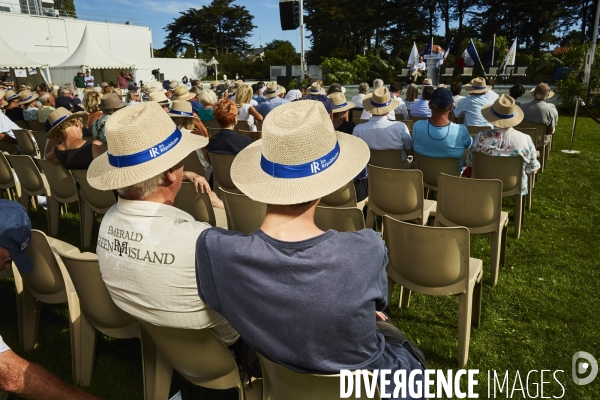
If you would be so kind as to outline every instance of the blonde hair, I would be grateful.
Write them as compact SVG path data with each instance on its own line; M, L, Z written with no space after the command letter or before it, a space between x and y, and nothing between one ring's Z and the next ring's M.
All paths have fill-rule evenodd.
M183 117L172 117L173 122L176 124L177 128L181 129L194 130L195 128L194 122L193 118Z
M103 87L102 92L104 94L112 93L115 92L114 88L112 86L108 85Z
M204 106L212 105L216 104L218 100L216 94L213 92L209 90L202 90L200 94L198 96L198 101Z
M370 88L368 83L364 82L362 82L359 86L359 94L368 94Z
M88 113L92 113L100 110L99 105L101 101L102 95L101 93L96 92L92 90L92 91L85 92L84 96L84 100L83 102L84 108Z
M235 103L238 108L239 108L245 104L247 104L251 101L253 93L251 86L245 84L240 87L239 87L235 97Z
M116 189L120 196L127 198L132 198L142 200L144 200L151 196L164 182L164 172L151 178L136 184L124 188Z
M416 84L412 83L407 87L406 98L405 96L406 101L414 101L417 99L418 95L418 88Z

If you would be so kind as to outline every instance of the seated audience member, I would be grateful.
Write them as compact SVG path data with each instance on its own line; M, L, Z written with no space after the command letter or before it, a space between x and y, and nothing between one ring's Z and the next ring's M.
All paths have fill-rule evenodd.
M429 101L431 97L432 92L434 91L434 87L429 85L423 85L422 90L421 98L415 101L412 105L410 109L410 116L415 117L427 117L427 118L431 116L431 110L429 107Z
M484 94L492 100L492 102L493 102L498 99L499 95L493 90L494 86L494 81L490 79L487 79L486 81L486 85L491 87L491 89L487 92Z
M199 96L203 89L201 87L197 86L192 86L192 87L189 92L190 93L194 95L194 97L189 100L188 100L192 105L193 112L199 115L200 110L202 106L198 100Z
M256 101L259 104L263 103L263 102L267 100L265 98L261 96L262 92L262 86L258 83L252 85L252 89L253 93L252 99Z
M236 155L244 148L253 143L251 138L237 133L233 129L237 123L238 109L232 101L227 99L219 102L213 107L213 114L215 121L219 124L222 129L216 134L212 135L205 149L208 152L219 154L225 154Z
M280 89L280 94L279 92L278 97L282 98L283 99L287 98L286 97L287 89L283 86L281 86Z
M345 95L340 92L336 92L327 96L330 100L333 116L333 124L336 131L352 134L356 124L349 120L349 111L355 107L355 103L351 101L347 101Z
M86 112L81 112L73 114L64 108L60 107L49 115L47 121L47 126L49 129L46 136L48 140L45 151L45 156L47 160L54 163L63 165L66 169L73 170L82 170L87 169L92 161L97 157L106 152L106 145L98 140L84 141L82 128L87 116Z
M19 93L19 100L18 104L23 108L23 119L26 121L38 121L38 109L36 101L39 95L28 90L24 90Z
M367 122L356 126L353 131L353 135L363 139L367 144L370 149L377 150L392 150L390 149L402 150L402 158L405 163L407 160L407 155L413 155L413 140L410 135L407 127L404 123L397 121L390 121L387 116L389 112L395 109L399 104L398 99L391 99L389 91L386 87L380 87L363 99L363 106L366 111L372 114L371 119Z
M333 83L327 88L326 93L327 96L333 93L340 92L344 92L342 91L342 87L340 84L336 83Z
M344 186L365 167L369 159L369 150L363 141L343 133L336 133L324 107L316 101L300 101L274 110L264 123L262 143L243 149L232 164L231 175L237 187L253 200L267 204L267 212L261 227L249 235L217 228L209 229L201 233L196 246L196 266L200 298L226 318L252 348L276 363L300 373L334 374L343 369L385 369L405 371L407 377L411 371L425 368L422 355L389 320L383 312L387 303L387 252L379 234L369 229L353 232L322 231L314 224L314 215L319 199ZM311 168L315 161L323 166L319 171ZM296 168L292 177L287 166Z
M455 118L459 118L464 114L465 116L464 125L469 126L492 126L487 119L482 116L481 111L482 107L486 105L493 104L493 101L484 94L490 90L492 86L486 85L485 79L481 78L476 78L472 80L470 84L465 85L465 89L469 92L470 95L462 100L457 107L452 111Z
M524 87L520 84L514 84L509 90L509 95L515 99L517 105L521 106L520 102L516 101L518 98L522 96L525 92L525 91Z
M401 114L405 120L409 120L409 114L405 103L401 98L402 87L400 83L394 83L390 85L391 98L396 99L401 103L397 108L393 110L394 116L392 120L396 120L396 114ZM391 112L390 115L391 118Z
M283 104L289 103L289 100L283 99L279 96L284 88L280 86L275 82L269 82L266 87L266 89L263 94L265 101L257 106L256 109L264 118L275 108ZM322 93L319 94L324 94L324 89Z
M94 122L91 129L94 138L102 142L102 143L106 143L105 128L106 123L110 116L125 106L121 101L119 97L116 93L109 93L102 96L99 107L102 112L102 116Z
M17 125L11 120L2 112L0 112L0 141L12 144L17 144L16 138L14 132L11 130L16 129L23 129ZM0 90L0 94L1 96L4 92Z
M477 135L471 148L467 161L468 166L472 168L472 152L479 152L494 156L519 156L523 158L524 162L522 178L522 195L528 194L527 183L528 175L535 174L540 167L540 163L536 158L536 149L529 135L520 132L513 128L523 120L523 112L520 107L516 105L513 98L503 94L492 104L483 106L480 114L495 127L488 131L481 132Z
M162 108L164 111L168 113L172 102L166 95L164 91L156 91L149 94L149 102L155 102L159 104Z
M224 84L219 84L221 85L218 85L214 93L215 93L218 102L219 101L229 99L229 96L228 85Z
M91 90L86 89L83 102L84 109L88 114L87 120L85 123L83 130L83 136L93 136L92 127L96 121L103 117L103 113L100 109L100 105L102 97L102 93L97 91Z
M125 102L126 106L130 106L132 105L140 102L139 89L140 88L133 83L131 83L128 88L128 91L126 95L126 99Z
M39 100L42 105L38 112L38 122L45 123L47 119L49 114L55 110L55 101L53 96L50 93L44 92L40 95Z
M73 400L92 400L97 398L75 387L65 383L39 365L31 363L15 354L4 342L0 335L0 393L7 392L16 395L20 398L31 398L41 400L52 400L56 399ZM25 251L31 238L31 224L23 207L17 202L0 199L0 270L10 269L13 262L22 274L30 272L35 266Z
M449 113L453 106L453 101L452 92L445 88L438 88L433 91L429 105L431 109L431 117L427 120L422 120L415 122L413 128L414 152L428 157L437 158L454 158L458 159L458 171L462 172L462 159L465 149L471 148L472 139L466 126L450 122L448 117Z
M547 99L553 97L554 93L547 84L541 83L533 89L532 88L534 99L530 102L520 105L524 115L523 121L530 122L540 123L546 126L546 135L550 135L554 133L558 118L558 113L554 105L546 102Z
M214 120L213 113L213 107L218 101L216 93L212 91L208 90L203 90L198 96L199 103L202 105L202 108L198 114L201 121L208 120Z
M419 96L419 90L416 84L412 83L407 87L407 89L405 97L404 102L406 105L409 115L412 106Z
M456 81L451 84L451 91L453 96L453 100L454 106L458 106L461 100L465 98L465 97L461 95L462 87L462 83L458 81Z
M239 336L221 315L211 309L198 297L194 261L196 240L203 230L210 228L208 224L196 221L191 215L172 206L183 180L183 160L189 153L206 145L207 139L201 136L180 131L156 102L144 102L121 110L107 121L106 132L108 147L107 155L95 159L88 170L87 177L91 186L100 190L117 190L120 196L117 203L104 215L99 231L97 254L102 277L111 296L117 306L135 318L160 326L189 329L211 329L228 345L236 341ZM113 244L123 239L114 232L127 232L131 239L127 248ZM209 190L205 179L202 184L204 190ZM152 149L158 149L158 155L153 156ZM140 154L132 159L132 154Z
M367 82L363 82L359 85L358 90L358 94L352 97L351 101L356 104L357 109L358 108L362 108L362 102L367 94L369 94L369 85Z
M304 86L300 86L298 89L294 89L287 93L286 97L284 98L286 99L291 102L292 102L305 99L306 89Z
M14 122L16 121L20 121L24 120L23 113L23 108L19 104L19 95L12 90L8 90L5 94L5 99L8 104L5 108L5 114L10 120Z
M384 81L381 79L375 79L373 82L373 90L377 90L376 89L384 86ZM360 119L369 119L371 116L371 114L367 112L367 111L363 109L363 113L361 115ZM394 112L391 109L390 114ZM394 118L390 118L393 120L395 120L395 116Z
M252 100L252 89L249 85L241 84L237 90L235 98L235 104L238 109L238 121L246 121L250 130L257 132L257 127L254 121L263 121L262 115L257 112L254 106L250 103Z

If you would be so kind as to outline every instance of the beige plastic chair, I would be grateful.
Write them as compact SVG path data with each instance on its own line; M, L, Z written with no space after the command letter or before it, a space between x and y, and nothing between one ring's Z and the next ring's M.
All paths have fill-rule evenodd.
M80 206L80 223L82 235L82 248L90 248L95 218L95 214L104 214L117 202L113 191L104 191L98 190L90 186L87 180L87 170L71 170L72 174L80 186L79 196Z
M216 226L216 219L210 197L207 193L196 192L195 185L190 182L182 182L181 189L177 194L174 201L174 206L192 215L196 221L206 222L212 226Z
M370 120L368 119L363 119L359 118L354 121L356 125L362 124L367 122Z
M365 228L365 222L363 214L361 210L355 207L349 207L345 208L339 207L329 207L317 206L315 213L315 223L318 228L324 231L330 230L331 229L340 232L355 232Z
M396 114L396 120L405 124L410 132L412 133L414 124L414 121L412 120L404 120L403 117L405 117L401 114Z
M357 198L355 188L353 182L350 182L334 192L321 198L319 204L323 206L330 207L357 207Z
M244 130L240 129L238 132L240 135L249 137L254 141L262 139L262 132L260 131Z
M233 193L221 187L219 188L224 203L228 229L244 233L249 234L259 228L263 223L266 213L266 204L255 201L243 194L239 193Z
M535 145L538 138L538 133L537 129L533 128L521 128L521 126L518 130L523 133L529 135ZM531 210L532 204L532 196L533 190L529 190L528 189L528 193L525 197L525 210ZM531 185L529 185L531 189L535 188L535 183L538 175L534 175L531 180ZM537 154L538 160L540 156L540 152L538 149Z
M399 220L408 221L416 220L420 225L426 225L430 215L435 215L436 202L424 199L422 171L416 170L403 170L383 168L368 165L368 187L369 197L366 227L373 228L375 221L375 215L381 216L388 215Z
M491 128L488 126L467 126L468 131L471 137L474 139L478 133L490 130Z
M495 77L498 71L499 67L489 67L488 73L485 74L486 78L491 78Z
M497 285L499 266L504 265L507 242L506 236L508 223L508 213L502 210L502 182L496 179L492 180L482 179L468 179L451 176L440 173L438 180L438 193L435 226L444 226L448 227L461 226L468 228L471 234L491 234L491 286Z
M15 174L4 153L0 150L0 196L2 190L7 191L7 196L9 200L18 201L21 195L21 191L20 184L15 178Z
M42 169L49 185L52 195L47 200L48 202L52 202L53 204L52 210L60 210L61 204L68 204L80 201L79 200L78 191L73 175L61 165L49 162L51 161L39 159L38 163ZM54 216L56 219L56 226L58 229L58 216ZM57 235L58 232L51 232L50 235Z
M219 128L211 127L207 127L207 131L208 131L209 138L217 134L221 131L221 130L220 126Z
M473 152L472 156L473 158L472 178L477 179L497 179L502 181L503 187L502 197L514 197L514 203L515 236L518 240L520 236L523 217L523 197L521 193L521 184L524 159L518 156L514 157L491 156L478 152ZM530 176L528 180L530 186L532 178Z
M207 176L205 170L200 161L200 159L196 151L192 151L184 160L184 171L190 171L195 173L203 177Z
M462 77L466 77L471 78L473 75L473 68L471 67L464 67L463 72L461 75L461 79Z
M17 141L19 148L20 154L27 155L33 157L39 157L39 153L35 143L33 142L32 138L27 130L19 130L15 129L13 132Z
M15 144L9 143L5 141L0 141L0 152L5 152L9 154L18 154L18 152L17 148Z
M45 150L47 141L46 137L46 133L43 129L41 130L33 130L33 132L32 132L38 146L38 148L40 152L40 158L45 158Z
M219 186L229 191L240 192L232 181L230 172L232 163L235 158L235 155L225 154L219 154L206 151L213 169L214 178L218 181Z
M526 66L519 66L521 67L517 67L511 74L512 75L510 76L515 78L515 84L517 79L517 78L522 77L520 78L525 78L525 82L527 85L527 73L528 67Z
M444 173L453 176L459 176L458 167L458 159L450 158L434 158L422 155L415 152L416 169L420 170L423 174L423 185L426 189L436 191L438 190L438 173Z
M427 120L430 118L428 117L424 117L414 116L410 115L410 119L414 122L412 123L422 120Z
M454 67L450 67L452 68L445 68L444 71L446 72L441 75L444 78L448 78L448 77L452 78L453 76L454 71Z
M458 122L456 123L464 125L465 115L460 115L462 116L458 117Z
M354 109L352 110L351 111L351 117L353 122L358 123L357 121L359 120L362 115L363 111L362 109L358 110Z
M369 165L385 168L396 169L404 169L404 163L402 157L402 150L376 150L370 149L370 156Z
M501 78L501 81L503 81L505 77L506 78L511 77L516 68L514 67L516 66L506 66L505 69L504 73L501 73L497 75Z
M327 375L298 373L269 360L265 357L258 354L262 369L263 379L263 400L340 400L340 374ZM363 379L360 379L360 397L354 397L357 392L356 387L351 398L366 399L381 399L379 388L375 385L375 392L373 397L368 397L365 388ZM370 370L368 376L372 376ZM354 373L352 377L354 380Z
M202 122L207 129L209 129L208 128L221 130L221 128L219 124L214 119L212 120L202 120Z
M79 381L77 363L74 355L79 347L80 339L76 333L76 326L80 315L79 302L76 291L62 262L52 251L51 246L58 248L66 254L78 251L74 246L56 239L47 236L39 230L32 230L31 241L26 251L33 263L34 267L31 272L21 275L13 263L13 271L17 295L17 305L19 321L19 337L21 346L27 351L32 350L37 342L38 337L41 303L53 304L68 303L69 313L69 326L71 338L72 358L72 370L75 381Z
M22 129L24 130L28 130L29 128L29 126L26 121L22 120L17 120L19 121L13 121L14 123Z
M457 358L460 369L466 365L468 359L471 324L479 328L481 311L482 263L480 259L470 258L470 243L469 230L464 227L443 228L439 227L427 227L409 224L385 216L383 220L385 244L388 250L389 263L387 267L388 283L388 299L391 299L394 283L401 285L400 296L400 306L404 308L409 306L411 290L422 294L439 296L457 295L459 299L458 341L459 345Z
M545 167L545 162L549 155L549 148L548 144L545 140L546 126L540 123L530 122L522 122L513 128L524 133L521 128L533 128L537 130L537 138L531 138L536 148L540 153L539 160L541 166L540 170L543 174Z
M30 130L35 131L45 131L45 125L42 123L36 120L32 120L30 121L26 121L28 125Z
M249 131L250 129L249 125L247 121L238 121L234 128L234 131L238 132L241 130Z

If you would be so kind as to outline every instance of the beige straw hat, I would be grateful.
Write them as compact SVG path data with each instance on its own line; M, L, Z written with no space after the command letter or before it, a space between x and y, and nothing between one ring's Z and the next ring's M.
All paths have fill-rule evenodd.
M215 81L211 82L211 84L210 89L214 91L216 90L217 86L219 86L220 82L218 81Z
M74 118L80 118L85 122L87 120L88 114L82 111L83 112L72 113L68 110L62 107L59 107L48 115L46 126L49 126L50 128L47 132L46 138L50 139L51 138L55 137L58 132L58 128L61 124Z
M110 117L106 123L105 128L108 150L93 161L88 170L87 177L91 186L100 190L112 190L127 187L147 180L175 166L194 150L202 148L209 142L207 138L189 133L183 133L179 130L171 119L156 102L144 102L130 106Z
M100 103L99 108L104 111L105 110L116 110L125 107L125 104L121 100L117 94L118 93L108 93L103 95Z
M433 80L429 78L425 78L425 80L424 78L421 86L424 87L429 86L433 86L432 81Z
M171 107L168 113L168 115L174 118L181 117L190 118L194 118L192 106L190 102L177 100L172 102Z
M510 95L503 94L492 104L484 105L481 110L481 113L484 118L495 126L501 128L507 128L515 126L522 122L524 115L522 109L516 104L514 99Z
M375 116L379 116L384 115L388 113L398 107L400 103L398 99L392 99L388 88L384 86L376 89L370 94L366 95L362 103L364 110L370 113Z
M271 82L267 83L266 88L263 93L263 96L268 99L270 99L278 96L281 92L281 87L275 82Z
M551 90L550 90L547 96L546 95L546 99L552 98L555 94L555 92ZM530 90L530 91L533 96L536 88L537 87L535 87Z
M195 94L191 94L186 87L182 86L178 86L173 92L172 101L185 101L190 100L195 97Z
M341 92L333 92L328 97L332 105L332 113L340 113L350 109L354 108L356 104L351 101L347 101L345 95Z
M19 98L19 105L28 104L36 100L39 96L37 93L32 93L31 91L27 90L23 90L18 94Z
M0 89L0 99L4 99L6 91L5 93L5 91Z
M255 142L240 152L234 160L231 169L231 177L235 185L250 198L263 203L283 205L297 204L317 199L332 193L353 180L363 169L369 160L370 150L364 141L354 136L335 131L328 114L322 103L308 100L302 100L284 104L273 109L265 119L262 129L262 139Z
M169 84L169 87L171 90L175 90L178 86L179 88L179 82L176 80L171 80Z
M318 96L319 95L325 95L326 93L325 89L322 88L318 82L314 82L306 91L306 95Z
M486 81L484 78L480 77L478 78L473 78L469 84L464 85L464 89L468 91L469 93L474 94L483 93L487 92L492 89L492 85L486 85Z
M149 101L152 102L156 102L160 104L161 105L167 105L171 104L171 100L170 99L166 97L165 92L161 91L157 92L154 92L149 94Z
M9 90L7 91L6 91L4 96L5 100L10 101L17 98L18 96L18 94L13 90Z

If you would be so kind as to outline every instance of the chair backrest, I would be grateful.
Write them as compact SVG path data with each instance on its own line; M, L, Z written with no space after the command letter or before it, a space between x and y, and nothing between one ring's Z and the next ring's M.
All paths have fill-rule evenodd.
M516 68L515 66L506 66L505 69L505 74L509 74L507 75L513 74Z
M370 149L370 156L369 165L373 165L378 167L396 169L404 169L404 163L402 157L402 150L376 150Z
M21 154L27 155L33 157L38 156L38 152L34 142L33 141L27 130L19 130L15 129L13 132L18 143Z
M235 155L225 154L220 154L208 152L209 160L213 168L213 172L217 180L222 187L227 190L237 190L237 189L231 178L230 172L232 163L235 158Z
M205 178L206 173L204 168L201 163L197 152L192 150L184 160L184 171L190 171L195 173Z
M30 121L26 121L31 131L45 131L45 127L44 124L36 120L32 120Z
M21 275L24 283L33 293L43 296L48 296L55 295L65 290L65 282L59 265L57 259L52 250L49 241L59 247L66 246L64 250L68 251L74 247L63 242L47 237L44 232L37 230L32 230L30 243L27 248L26 251L34 266L31 272Z
M113 191L104 191L96 189L90 186L87 180L87 170L71 170L71 172L79 184L85 201L93 211L100 214L104 214L117 202Z
M518 75L526 75L527 73L527 66L519 66L521 67L517 67L515 74Z
M249 137L254 141L259 140L262 138L262 133L263 132L259 131L246 130L241 129L237 132L241 135Z
M489 67L488 75L496 75L498 70L498 67Z
M17 148L16 145L12 144L5 141L0 141L0 152L6 152L9 154L18 154Z
M196 192L195 185L190 182L182 182L181 187L174 200L174 206L192 215L196 221L206 222L212 226L216 226L216 221L214 212L210 197L207 193Z
M8 160L12 166L20 182L22 190L26 192L38 194L37 192L44 190L44 182L39 170L31 157L27 155L7 155Z
M510 157L504 156L493 156L477 152L472 152L473 165L472 168L472 178L477 179L498 179L502 181L503 187L503 197L516 195L521 193L522 176L524 159L519 156Z
M460 115L462 116L458 117L458 124L463 124L464 126L465 115Z
M341 232L354 232L365 228L365 222L363 212L359 209L355 207L339 208L341 207L329 207L317 206L315 213L315 223L318 228L325 231L332 229Z
M214 119L212 120L202 120L202 122L205 126L208 130L208 128L221 129L220 125Z
M401 76L404 77L408 75L410 70L409 68L402 68Z
M437 190L438 182L438 174L443 173L454 176L459 176L458 163L458 159L452 158L433 158L422 155L415 152L415 156L416 168L423 173L423 187L433 190Z
M38 162L45 175L51 190L52 196L62 203L70 203L78 200L78 193L75 181L71 173L61 165L52 163L49 161L40 159Z
M352 181L345 185L341 188L330 194L321 198L320 203L321 205L329 207L357 207L357 198L354 185Z
M478 133L483 131L487 131L491 129L490 127L486 125L487 126L467 126L468 131L471 137L474 138Z
M355 123L359 123L357 121L359 120L362 114L363 110L361 109L359 110L353 109L351 113L352 117L352 121L354 121ZM361 107L363 106L361 105L360 105Z
M2 151L0 151L0 188L4 189L11 188L15 186L15 181L14 176L11 165L9 163L6 157Z
M338 374L327 375L298 373L282 366L258 354L262 369L263 377L263 399L274 400L340 400L340 384L341 376ZM367 399L381 399L378 386L375 385L373 396L369 397L365 389L364 383L361 383L359 389L355 388L354 393L360 392L360 397L351 396L352 398ZM354 372L350 379L354 379ZM362 378L359 382L363 382Z
M543 146L545 134L547 129L545 125L541 123L531 122L522 122L513 128L524 133L520 128L533 128L537 130L537 139L535 140L532 139L535 146L536 144L536 148L539 146Z
M171 366L175 368L181 375L194 384L215 389L242 388L241 382L237 365L227 346L221 341L211 329L185 329L156 326L143 321L139 322L152 338L160 352Z
M436 220L440 222L445 226L463 226L469 228L473 234L479 229L483 230L499 226L502 208L502 181L495 179L467 179L440 173L438 179L438 192L437 197Z
M413 220L423 218L423 213L424 197L422 172L419 170L407 170L383 168L371 165L368 165L368 178L369 208L379 215L383 215L387 214L402 220Z
M361 119L359 118L354 121L356 125L365 123L369 121L368 119Z
M45 158L45 150L48 138L47 140L46 136L47 134L44 129L40 130L33 130L33 132L32 133L38 146L38 147L40 154L40 158Z
M249 121L238 121L234 128L234 130L238 133L240 129L243 130L250 130L250 128L248 122Z
M133 324L137 324L137 320L116 306L108 291L100 273L97 255L92 253L80 253L78 249L74 252L66 253L56 246L52 246L52 250L59 256L68 272L72 282L78 295L81 306L83 308L95 327L100 330L113 329L127 327Z
M543 141L541 145L540 143L540 139L538 135L538 130L534 128L525 128L519 127L518 130L519 131L529 136L530 136L531 139L533 143L536 148L537 148L539 144L540 146L543 145Z
M221 128L219 128L207 127L208 135L209 133L209 138L217 134L221 131Z
M259 228L263 223L266 213L266 204L255 201L243 194L230 192L221 187L219 189L222 194L222 199L224 203L228 229L237 231L248 234Z
M410 115L410 119L414 122L412 123L422 120L426 120L430 117L426 117L414 116Z
M454 68L453 67L451 68L445 68L445 74L448 75L452 75L453 73Z
M466 290L470 275L469 270L470 241L469 230L464 227L432 227L410 224L402 222L388 216L383 216L383 223L385 234L385 243L388 250L389 263L387 267L388 275L392 275L397 283L410 289L418 287L428 288L430 294L432 289L438 288L440 294L449 294Z
M29 126L26 121L22 120L17 120L19 121L13 121L14 123L22 129L27 130L29 129Z
M473 68L471 67L464 67L464 70L463 75L472 75L473 71Z
M410 132L412 132L414 124L414 121L412 120L406 120L402 119L404 115L400 114L396 114L396 120L405 124Z

